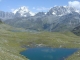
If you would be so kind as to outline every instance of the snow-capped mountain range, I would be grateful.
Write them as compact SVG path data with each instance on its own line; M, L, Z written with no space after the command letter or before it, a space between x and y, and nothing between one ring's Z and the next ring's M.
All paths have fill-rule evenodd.
M22 7L16 9L11 12L8 12L0 11L0 18L9 19L17 17L26 17L40 15L38 16L50 15L61 16L71 13L75 12L80 14L80 11L72 7L68 6L56 6L52 8L47 12L45 13L46 12L41 12L35 13L31 12L26 6L22 6Z
M14 15L14 19L13 17L13 19L8 19L4 21L6 23L12 26L22 28L34 30L40 31L41 30L56 31L66 31L71 30L77 26L80 25L80 11L72 7L68 6L56 6L52 8L47 12L46 13L44 12L39 12L33 15L30 13L33 13L29 10L27 10L29 9L25 7L21 7L17 9L12 12ZM19 17L17 18L15 18L15 17Z
M73 13L73 12L76 12L80 14L80 11L74 8L69 6L55 6L52 8L48 12L47 11L45 15L56 15L56 16L63 16L63 15L66 15L66 14ZM14 13L15 15L19 14L22 17L34 16L38 14L39 15L40 14L40 15L44 15L45 12L42 12L40 13L39 11L38 13L34 13L29 10L26 6L23 6L19 8L14 10L12 13ZM41 14L42 13L42 14Z

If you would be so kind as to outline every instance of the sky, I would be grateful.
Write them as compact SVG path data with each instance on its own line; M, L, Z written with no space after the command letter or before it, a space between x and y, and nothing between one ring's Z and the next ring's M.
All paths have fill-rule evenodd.
M34 12L45 11L45 12L49 10L51 7L58 6L64 6L69 5L74 7L78 9L80 9L80 0L0 0L0 10L2 11L9 12L13 11L13 10L18 8L22 6L26 6L30 11Z

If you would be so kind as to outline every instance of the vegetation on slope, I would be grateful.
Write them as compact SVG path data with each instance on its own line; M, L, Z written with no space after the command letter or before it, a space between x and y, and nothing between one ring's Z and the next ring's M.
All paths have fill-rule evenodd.
M17 35L15 35L11 32L7 31L12 29L7 25L3 24L0 24L0 60L27 60L27 59L19 54L20 51L24 49L23 48L22 49L17 41L17 38L15 41L15 36Z
M30 47L41 46L41 45L44 46L52 47L63 48L80 48L80 37L77 36L70 32L63 33L55 32L37 32L33 33L27 32L15 32L11 31L13 30L13 28L8 26L9 25L1 24L0 25L0 60L27 60L27 58L23 57L25 56L20 55L20 52L24 50L26 48L22 48L26 46ZM80 59L79 55L78 57L76 52L75 54L68 58L68 60L74 60L70 58L78 59L79 60ZM79 51L78 54L80 53Z

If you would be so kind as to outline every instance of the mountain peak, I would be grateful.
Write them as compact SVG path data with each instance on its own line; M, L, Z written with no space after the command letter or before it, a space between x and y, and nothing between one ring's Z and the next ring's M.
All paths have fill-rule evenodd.
M18 11L21 12L29 12L28 8L25 6L23 6L19 8L14 10L13 12L15 15Z
M18 15L22 17L33 16L35 16L33 15L35 14L30 11L29 10L26 6L23 6L19 8L14 10L13 13L16 15Z
M53 6L55 7L51 8L47 14L50 15L62 16L70 13L75 12L79 13L80 11L72 7L68 6Z

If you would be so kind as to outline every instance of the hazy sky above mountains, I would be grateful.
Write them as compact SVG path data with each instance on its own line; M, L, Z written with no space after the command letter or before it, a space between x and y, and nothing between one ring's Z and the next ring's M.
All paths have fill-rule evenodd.
M75 7L78 9L80 9L80 0L0 0L0 10L3 11L8 11L8 12L13 10L22 6L27 6L28 9L33 12L46 11L48 11L51 7L56 6L63 6L67 5Z

